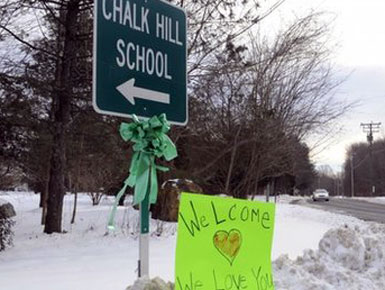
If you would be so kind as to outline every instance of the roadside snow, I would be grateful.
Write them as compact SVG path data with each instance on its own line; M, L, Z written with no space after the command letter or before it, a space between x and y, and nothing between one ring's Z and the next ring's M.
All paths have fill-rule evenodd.
M353 225L360 225L365 223L353 217L336 214L317 209L310 208L298 205L284 204L277 204L276 215L276 222L274 236L272 255L273 260L283 254L287 254L289 258L293 259L302 254L305 249L317 249L319 242L325 233L331 228L343 226L346 224Z
M119 207L116 219L117 232L107 234L106 230L107 218L113 202L113 198L104 198L99 206L92 206L90 198L85 194L79 195L76 223L71 225L73 197L66 195L63 212L63 227L67 234L44 235L40 222L41 211L38 207L39 197L31 193L9 192L0 192L0 197L12 203L17 211L14 242L15 246L0 254L0 288L10 290L22 289L37 290L77 290L90 289L94 290L121 289L133 284L136 278L138 243L137 239L138 225L137 211L130 206ZM355 218L326 212L321 210L288 204L290 198L282 196L276 210L276 221L272 257L274 261L274 278L276 282L276 289L370 289L384 289L384 277L385 230L379 225L366 223ZM174 281L174 259L176 236L176 224L151 220L152 235L150 249L150 272L152 277L158 276L167 281Z
M385 204L385 197L383 196L379 197L357 197L353 199L355 199L362 200L373 203Z
M364 227L354 226L356 227L347 226L329 230L321 240L318 251L308 250L294 261L289 259L287 255L279 257L273 264L276 289L297 290L336 290L385 289L385 225L373 224Z
M1 206L8 203L9 202L5 200L0 198L0 206Z
M269 201L272 202L277 201L277 203L291 203L296 201L298 202L302 202L309 198L310 197L296 195L296 196L284 194L285 195L277 195L276 197L273 195L269 197ZM266 200L266 196L264 195L258 195L254 196L249 196L249 199L251 199L265 202Z

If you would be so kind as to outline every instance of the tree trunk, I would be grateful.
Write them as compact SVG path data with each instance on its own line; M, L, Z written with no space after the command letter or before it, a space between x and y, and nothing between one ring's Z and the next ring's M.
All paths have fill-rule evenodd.
M230 163L226 180L225 189L225 193L228 194L229 194L230 188L230 183L235 160L237 149L237 144L239 135L241 130L241 126L239 126L235 137L233 150L232 150Z
M37 189L39 193L40 191L39 207L42 208L44 207L45 190L46 184L48 182L42 182L44 181L40 182L39 183Z
M84 139L84 134L82 133L80 137L80 153L76 163L76 169L74 185L74 195L75 193L74 201L74 205L72 217L71 222L71 224L74 224L75 222L77 206L78 195L78 191L80 187L79 184L80 169L83 151Z
M254 188L252 192L252 200L254 200L256 195L258 194L258 189L259 189L258 185L259 177L259 170L258 168L255 175Z
M77 205L77 201L78 195L77 188L75 188L74 199L74 205L72 217L71 222L71 224L74 224L76 215Z
M55 82L55 86L57 93L53 100L54 120L53 148L52 149L50 174L49 183L49 193L47 205L47 214L44 232L49 234L55 232L61 232L62 214L63 202L65 191L64 181L65 161L65 134L70 118L70 108L72 96L71 67L75 60L76 52L76 43L74 38L76 21L79 11L79 0L71 0L66 7L67 8L60 17L64 16L64 27L65 32L63 41L64 47L63 55L57 63ZM57 39L60 40L60 34Z
M49 168L49 164L47 164L46 175L45 174L44 186L42 189L40 197L40 206L42 209L41 221L41 225L45 225L46 216L47 210L47 204L48 196L49 188L48 190L49 182L49 176L50 172Z
M46 216L47 210L48 190L48 181L45 181L44 191L41 193L42 211L41 221L41 225L45 225Z
M48 194L48 187L49 177L50 169L49 171L50 165L49 166L49 161L48 159L46 166L45 172L44 179L39 182L40 199L39 203L39 207L45 209L43 208L47 206L46 205Z
M49 185L49 195L47 205L47 213L45 227L44 232L49 234L55 232L61 232L62 210L65 191L64 182L65 149L64 138L64 133L63 124L55 124L60 128L55 128L54 142L54 146L52 155L51 160L51 165Z

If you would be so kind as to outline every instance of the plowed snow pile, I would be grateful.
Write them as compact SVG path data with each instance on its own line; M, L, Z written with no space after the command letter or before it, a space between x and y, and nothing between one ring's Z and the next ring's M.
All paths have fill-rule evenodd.
M306 250L303 255L299 257L294 261L289 259L287 255L280 256L273 264L276 289L299 290L355 290L364 289L368 290L385 289L385 225L373 224L363 227L352 227L346 226L329 230L319 242L319 249L315 251L311 250Z

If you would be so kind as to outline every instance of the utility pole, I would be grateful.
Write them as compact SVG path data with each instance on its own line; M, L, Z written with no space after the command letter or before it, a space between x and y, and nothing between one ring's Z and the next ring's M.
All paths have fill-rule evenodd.
M353 163L354 165L353 158L354 154L352 151L350 158L351 175L351 197L354 197L354 168Z
M363 128L363 132L367 133L367 141L369 142L370 146L373 144L373 133L378 133L381 125L381 122L375 123L372 121L369 123L361 123L361 127Z
M373 137L373 133L378 133L380 129L381 123L381 122L374 123L372 120L370 123L361 123L361 127L363 128L363 132L367 133L367 140L369 143L370 168L369 166L370 173L370 177L371 185L370 192L371 196L375 195L376 188L375 184L374 171L373 166L372 147L374 138Z

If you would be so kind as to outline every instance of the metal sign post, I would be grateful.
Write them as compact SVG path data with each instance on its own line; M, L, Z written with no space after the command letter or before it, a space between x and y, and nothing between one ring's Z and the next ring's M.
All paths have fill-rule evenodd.
M146 196L142 203L141 202L139 206L140 216L140 227L139 248L138 274L139 277L148 276L149 274L149 189L148 187Z

